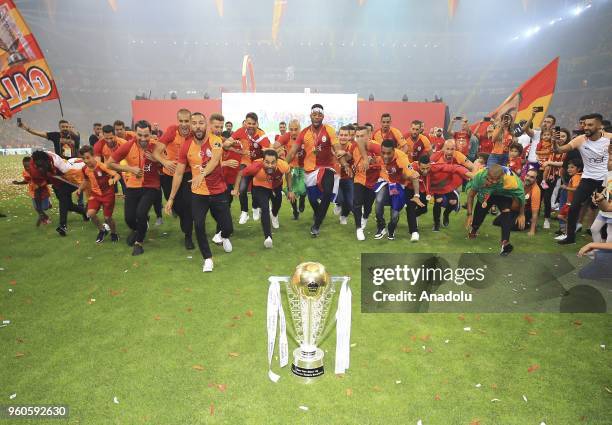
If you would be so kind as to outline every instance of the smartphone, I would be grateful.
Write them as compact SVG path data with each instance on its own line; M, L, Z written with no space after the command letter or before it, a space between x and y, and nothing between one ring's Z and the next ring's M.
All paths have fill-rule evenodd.
M535 109L535 112L542 112L544 111L544 107L542 106L537 106L533 109Z
M19 116L17 119L17 125L20 126L21 126L22 122L21 118Z
M491 117L484 117L483 120L485 122L491 122Z
M560 132L561 128L560 126L555 126L554 130L556 131L554 132Z
M458 116L454 118L454 120L459 121L463 120L463 118L464 117Z

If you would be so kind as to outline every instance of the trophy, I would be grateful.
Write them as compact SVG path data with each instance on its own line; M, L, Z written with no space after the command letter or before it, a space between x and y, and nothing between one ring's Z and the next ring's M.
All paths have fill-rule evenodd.
M28 60L19 50L21 42L17 28L9 13L8 8L0 8L0 51L4 51L8 56L8 66L12 66L19 63Z
M313 262L306 262L297 266L293 276L273 276L269 278L270 284L268 299L268 359L270 367L276 337L277 321L280 321L279 353L281 368L288 363L288 349L284 311L280 288L282 282L285 291L287 303L295 329L295 338L299 345L293 352L293 362L291 368L293 374L306 382L311 382L325 373L323 364L324 352L316 346L326 335L331 326L326 327L326 322L336 294L338 294L338 308L335 318L337 334L336 343L336 373L344 373L349 364L351 307L351 293L348 284L350 278L346 276L330 276L322 264ZM280 378L269 369L269 378L275 382Z

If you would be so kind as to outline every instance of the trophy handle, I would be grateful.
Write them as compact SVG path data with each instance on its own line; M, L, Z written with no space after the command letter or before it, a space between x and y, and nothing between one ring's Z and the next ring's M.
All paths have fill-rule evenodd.
M324 330L320 333L319 345L322 345L332 334L333 329L336 325L336 318L337 306L335 311L332 313L333 317L327 319L325 325ZM334 292L333 296L332 305L339 297L340 290L345 281L347 284L351 281L349 276L334 276L330 278L332 283Z

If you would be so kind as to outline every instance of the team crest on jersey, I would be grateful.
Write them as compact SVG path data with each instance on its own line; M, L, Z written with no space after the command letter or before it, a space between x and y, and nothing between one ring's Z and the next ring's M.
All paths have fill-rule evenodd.
M103 175L101 171L98 171L97 174L99 177L103 177L101 176Z
M397 171L398 170L394 167L392 167L389 169L389 173L391 174L395 174Z
M326 143L327 139L327 138L328 137L324 136L321 138L322 142L322 143Z
M147 164L143 167L143 171L146 172L150 172L151 170L151 163L148 164Z
M209 149L207 149L206 152L206 156L210 158L212 157L212 151Z

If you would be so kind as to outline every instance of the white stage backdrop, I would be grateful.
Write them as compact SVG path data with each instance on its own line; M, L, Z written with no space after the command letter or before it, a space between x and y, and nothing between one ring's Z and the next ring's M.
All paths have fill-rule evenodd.
M288 122L292 119L298 119L304 127L310 125L310 109L313 104L318 103L323 105L325 113L324 123L328 124L337 129L342 125L357 122L357 94L283 93L222 93L222 112L226 120L232 121L234 125L234 130L239 128L248 112L254 112L258 115L260 127L270 136L278 134L278 122L283 121Z

